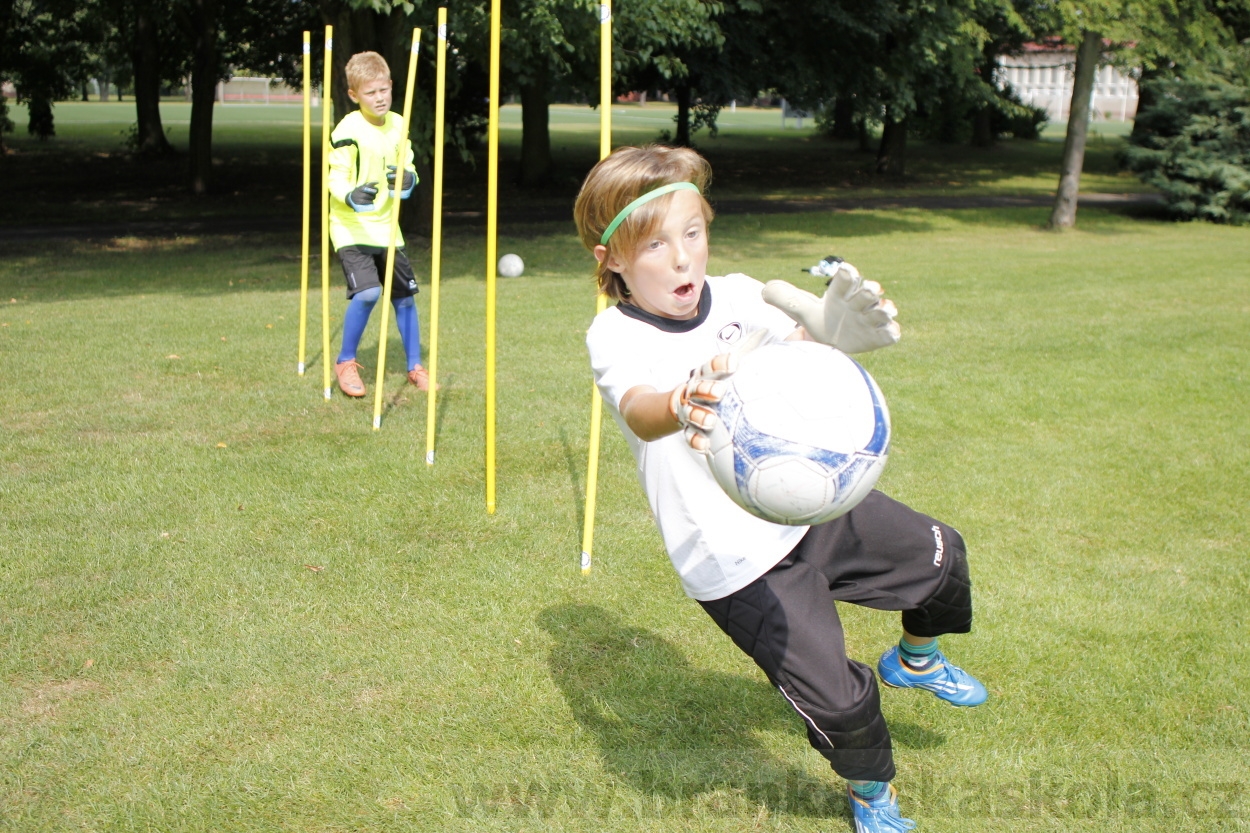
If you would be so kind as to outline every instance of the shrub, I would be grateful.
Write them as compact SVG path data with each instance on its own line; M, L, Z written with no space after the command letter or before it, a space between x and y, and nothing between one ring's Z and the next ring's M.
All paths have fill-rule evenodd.
M1155 104L1137 116L1137 124L1130 144L1122 154L1122 162L1145 182L1161 190L1171 213L1178 217L1239 224L1250 222L1250 88L1220 80L1191 81L1183 80L1152 81Z
M1018 139L1035 140L1039 138L1041 130L1049 119L1048 110L1024 102L1017 91L1011 85L1007 85L1000 93L993 115L992 127L996 135L1004 135L1009 134Z
M909 120L910 133L922 139L945 143L966 142L972 138L975 114L981 105L976 101L960 97L958 90L952 88L944 95L919 107L916 114ZM990 102L990 128L995 137L1010 136L1019 139L1037 139L1048 117L1046 109L1026 104L1011 86L1007 85L1004 89L995 90Z

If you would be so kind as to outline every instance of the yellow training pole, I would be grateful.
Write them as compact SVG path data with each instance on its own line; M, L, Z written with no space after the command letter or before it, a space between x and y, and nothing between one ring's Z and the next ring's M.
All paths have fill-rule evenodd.
M447 7L439 7L437 19L436 70L436 100L433 138L434 148L433 171L433 211L430 314L431 328L429 359L430 386L427 403L426 463L433 466L435 453L434 448L435 439L440 295L444 138L445 93L447 30Z
M391 219L381 310L379 345L373 416L373 430L380 430L382 405L390 306L399 222L402 188L409 137L410 117L417 66L421 29L414 28L408 68L403 111L399 116L401 130L397 151L393 195L390 199Z
M323 83L322 94L321 228L321 248L322 290L321 297L322 319L323 391L325 400L331 399L331 365L333 361L330 346L330 304L329 299L330 283L329 194L328 190L329 168L329 159L331 147L332 91L332 79L333 27L328 24L325 29Z
M499 108L499 84L501 0L492 0L491 6L488 140L488 188L486 257L486 502L488 515L495 512L495 361L496 341L495 324L497 268L497 243Z
M597 490L597 477L602 417L602 399L596 386L592 384L592 400L583 533L581 561L582 574L588 574L591 569ZM606 0L599 7L601 44L600 55L601 130L600 143L600 160L611 153L612 48L610 0ZM598 293L596 305L596 314L605 310L607 298L603 293Z
M600 159L606 158L611 153L611 113L613 72L612 61L612 17L610 0L604 0L599 7L601 48L600 49L600 69L601 77L600 84L601 112ZM606 296L600 295L601 302L606 306Z
M302 199L301 274L299 312L298 357L297 373L302 376L305 372L306 335L308 297L310 224L309 219L311 180L311 166L310 146L311 142L310 111L310 32L306 30L302 32L303 80L303 93L302 108L303 122L302 183L303 190Z

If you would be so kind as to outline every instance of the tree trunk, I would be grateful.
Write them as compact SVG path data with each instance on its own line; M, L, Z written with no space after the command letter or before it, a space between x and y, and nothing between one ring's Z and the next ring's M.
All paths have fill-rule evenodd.
M876 162L876 173L885 175L902 176L905 172L906 133L907 129L906 118L896 121L887 110Z
M1160 71L1156 69L1143 69L1138 80L1138 100L1135 113L1133 126L1130 136L1131 140L1140 139L1142 131L1138 117L1157 103L1153 86L1149 83L1161 75Z
M993 128L994 107L987 103L975 111L973 115L971 144L975 147L988 148L995 144L996 138ZM989 86L994 86L994 73L997 68L997 60L998 56L995 44L991 41L986 43L982 51L981 65L978 69L982 81Z
M687 83L681 83L675 89L675 93L677 102L676 131L673 141L674 145L681 147L691 147L690 126L691 88Z
M1094 81L1101 51L1102 39L1098 32L1085 31L1077 53L1072 96L1062 160L1061 172L1054 205L1048 226L1055 229L1069 228L1075 225L1080 179L1087 136Z
M868 122L866 118L860 118L855 121L855 125L859 151L866 153L873 151L870 134L868 127Z
M51 99L41 91L32 95L28 95L28 133L38 138L41 142L55 136L54 121Z
M551 175L552 162L549 127L549 103L547 97L548 86L540 75L519 88L522 107L522 137L519 182L522 186L531 187L545 184Z
M192 65L192 104L189 135L189 182L191 192L197 196L207 194L212 188L212 128L214 109L215 88L220 76L220 57L217 47L219 8L217 0L192 0L189 19L193 42Z
M854 120L854 101L850 95L836 97L833 106L834 119L833 117L832 139L849 140L857 138L857 132Z
M137 126L136 144L138 152L143 156L166 155L172 153L173 149L165 135L161 120L159 104L160 80L159 39L156 23L148 8L138 8L134 23L134 41L131 46Z
M996 139L993 128L993 108L987 105L976 110L973 117L973 131L971 143L973 147L984 148L990 148L994 146Z

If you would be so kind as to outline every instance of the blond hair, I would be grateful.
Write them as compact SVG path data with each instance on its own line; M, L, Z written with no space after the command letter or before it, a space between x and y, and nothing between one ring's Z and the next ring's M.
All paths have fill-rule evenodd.
M714 213L704 194L711 178L710 164L694 150L653 145L642 147L621 147L597 164L587 176L576 199L574 217L582 243L592 252L597 245L606 245L608 254L598 263L596 274L599 290L614 300L622 300L629 294L622 276L608 268L607 261L613 257L627 263L632 261L642 243L658 231L672 202L672 194L665 194L637 208L622 221L606 244L601 244L601 236L620 211L642 195L668 184L690 182L699 188L705 222L711 223Z
M368 51L355 54L350 58L345 67L345 73L349 89L358 94L366 84L382 77L390 81L391 76L389 66L384 58L377 52Z

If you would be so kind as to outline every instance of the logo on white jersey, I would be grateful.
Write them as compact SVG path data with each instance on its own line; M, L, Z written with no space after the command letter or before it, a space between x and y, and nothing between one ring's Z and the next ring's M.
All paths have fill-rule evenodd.
M942 562L944 554L944 542L940 528L936 525L931 527L934 536L935 544L935 554L933 560L933 566L940 566Z
M726 345L733 345L741 339L743 332L741 324L737 322L733 322L722 327L717 336L718 341Z

